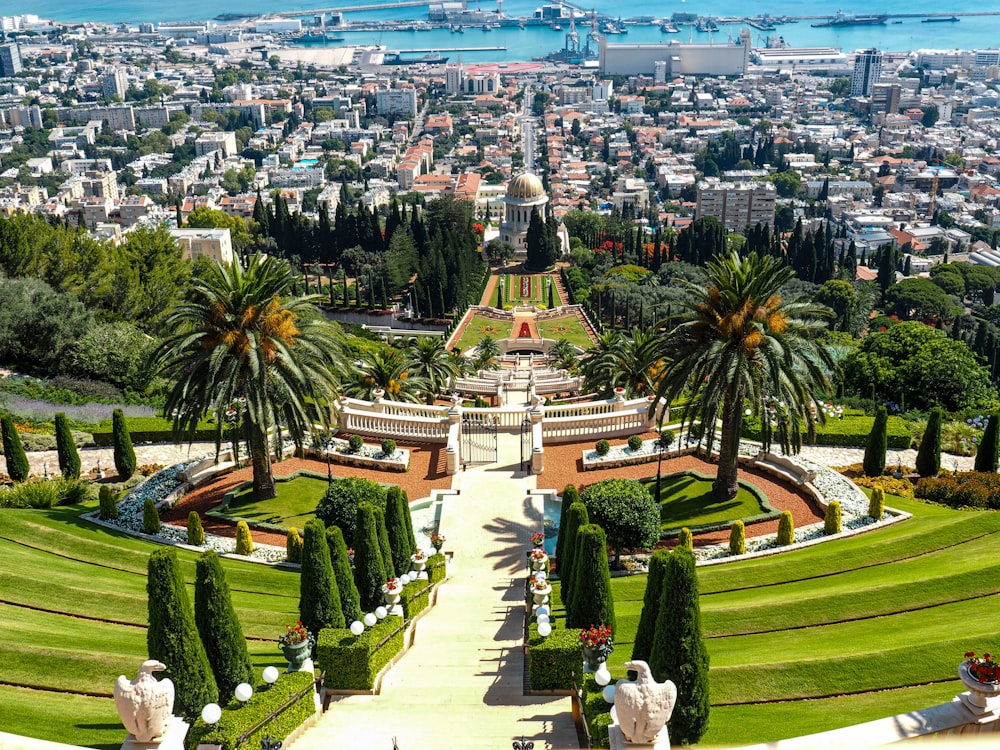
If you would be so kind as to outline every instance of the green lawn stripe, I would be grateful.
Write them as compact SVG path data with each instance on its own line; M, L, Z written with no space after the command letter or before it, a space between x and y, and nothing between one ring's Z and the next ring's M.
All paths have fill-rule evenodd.
M101 750L119 750L125 736L125 731L118 717L113 698L96 698L64 693L35 690L19 687L0 685L0 705L4 706L0 714L0 730L54 742L67 742Z

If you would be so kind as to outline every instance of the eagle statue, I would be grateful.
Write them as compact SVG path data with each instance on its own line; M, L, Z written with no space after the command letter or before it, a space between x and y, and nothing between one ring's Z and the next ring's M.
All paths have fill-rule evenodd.
M677 689L672 681L657 683L653 678L648 665L645 661L637 660L625 663L625 668L639 673L635 681L618 681L615 691L614 703L618 724L627 742L632 743L653 743L660 739L666 739L666 732L663 728L671 716L677 697ZM664 736L659 738L662 729Z
M168 730L172 716L175 691L174 685L170 679L157 680L152 673L165 670L167 666L156 660L145 660L141 666L137 678L130 682L123 674L117 679L114 690L114 698L118 714L126 729L134 736L137 741L142 743L155 741Z

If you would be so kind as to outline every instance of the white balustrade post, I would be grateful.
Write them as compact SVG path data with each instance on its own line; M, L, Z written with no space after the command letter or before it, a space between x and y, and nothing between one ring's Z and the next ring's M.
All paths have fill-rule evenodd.
M381 388L373 390L373 410L377 412L384 412L385 408L384 399L385 391Z
M531 422L532 437L531 474L541 474L544 469L543 421L545 408L541 402L537 402L527 413Z
M446 446L446 474L451 475L458 473L461 463L461 435L462 405L460 397L455 393L452 405L447 411L448 423L448 434Z

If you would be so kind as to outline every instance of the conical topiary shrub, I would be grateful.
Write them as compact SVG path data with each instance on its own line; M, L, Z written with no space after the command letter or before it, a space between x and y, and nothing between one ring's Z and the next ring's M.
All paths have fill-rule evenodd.
M693 550L693 535L689 528L683 527L680 531L677 546L682 547L689 550Z
M794 540L794 521L790 511L782 511L779 519L779 523L777 532L776 541L779 546L786 546L792 544Z
M411 564L410 558L415 550L415 544L409 533L405 518L409 511L403 505L402 491L397 487L391 487L387 493L386 503L385 522L394 570L397 574L409 571Z
M836 534L841 532L842 514L840 503L836 500L832 500L828 505L826 509L824 523L824 531L826 535Z
M30 466L20 437L9 414L0 415L0 432L8 475L12 481L16 483L26 481L30 473Z
M247 523L241 520L237 523L236 534L236 542L235 551L236 555L249 556L252 554L254 547L251 533Z
M162 662L167 668L160 676L172 679L175 687L174 714L190 719L197 717L205 705L219 701L219 694L206 653L197 631L191 607L174 548L162 548L152 552L149 559L147 582L148 608L147 650L149 658Z
M60 412L55 415L55 431L57 455L60 470L64 478L73 480L80 478L81 464L78 452L65 414Z
M998 440L998 427L1000 423L996 414L991 414L989 418L975 456L974 467L975 471L986 473L996 473L998 466L998 447L1000 447L1000 440Z
M566 625L570 628L584 628L594 625L608 625L614 631L616 627L615 612L610 580L606 538L603 529L595 524L587 524L580 527L577 533L573 571L574 582L571 608L567 610Z
M415 553L417 549L416 540L412 523L412 513L410 509L409 500L407 491L400 489L400 503L404 512L402 516L406 526L408 539L411 541L411 547Z
M187 538L188 544L199 546L205 544L205 533L198 512L192 511L188 514L187 529Z
M566 538L564 546L564 560L559 562L560 594L564 606L568 611L573 595L573 563L575 559L576 550L577 532L580 527L589 524L588 512L582 502L575 502L570 506L566 520Z
M375 509L379 547L382 553L383 563L383 567L387 579L393 577L409 570L409 559L406 563L405 570L396 570L391 547L385 522L385 515L381 508L376 507Z
M243 631L232 604L230 590L220 561L215 550L207 550L201 554L196 564L194 599L195 622L218 688L220 697L224 702L232 695L237 685L243 682L253 683L253 671Z
M943 412L941 408L933 408L931 412L920 445L916 458L916 470L920 477L929 477L936 476L941 467L941 439Z
M136 457L124 414L122 409L114 409L113 414L113 460L120 480L128 480L136 471Z
M729 551L731 555L741 555L746 553L746 547L745 526L743 520L735 520L731 527L729 543Z
M337 525L327 529L326 537L332 565L341 602L341 607L346 625L362 617L359 602L359 594L354 580L347 548L341 529Z
M883 487L876 487L872 489L869 505L869 510L868 515L875 520L881 520L884 513L885 501L885 495Z
M870 477L879 476L884 473L886 462L887 440L887 412L885 407L879 406L876 411L873 427L867 442L863 460L863 468L865 475Z
M101 520L109 520L118 518L119 512L113 491L106 485L101 485L99 492L99 512Z
M558 566L562 566L566 536L565 529L568 517L568 511L573 502L579 502L579 494L576 486L570 484L565 487L563 491L560 512L558 533L557 538L555 552L556 561Z
M321 520L312 518L305 525L300 577L299 619L312 635L317 636L321 629L333 627L344 628L345 624L326 538L326 528Z
M144 501L143 508L143 533L150 535L154 535L159 533L161 526L160 518L157 509L153 500L147 497Z
M665 577L671 553L667 550L656 550L649 559L647 580L641 613L632 653L632 660L640 660L649 662L653 644L660 603L665 583Z
M300 563L303 543L303 541L296 528L292 527L288 529L286 537L286 561L292 563Z
M376 507L369 503L358 504L355 528L355 541L354 576L359 596L359 604L363 612L370 612L382 603L383 596L381 588L387 579L382 552L379 544L376 514Z
M671 743L683 745L695 745L707 729L710 709L708 676L709 658L703 639L700 618L699 590L694 557L690 551L678 548L671 556L665 573L663 590L649 665L653 676L657 681L672 680L677 688L677 700L669 725Z

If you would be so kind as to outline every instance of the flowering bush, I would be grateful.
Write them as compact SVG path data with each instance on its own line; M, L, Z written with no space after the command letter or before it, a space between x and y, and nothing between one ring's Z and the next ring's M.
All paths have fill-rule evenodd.
M975 652L970 651L965 654L966 659L965 663L971 676L981 683L996 683L1000 682L1000 666L989 653L984 653L981 657L977 657Z
M385 584L382 585L381 589L383 594L398 592L402 587L402 583L399 577L395 577L387 580Z
M280 645L285 646L295 645L301 643L310 639L310 633L299 620L296 625L286 625L286 632L280 636L278 640Z
M532 545L539 546L544 543L545 536L543 532L534 532L531 536Z
M590 648L597 648L609 644L612 640L612 628L608 625L603 625L599 626L591 625L590 628L581 630L580 641L582 646Z

